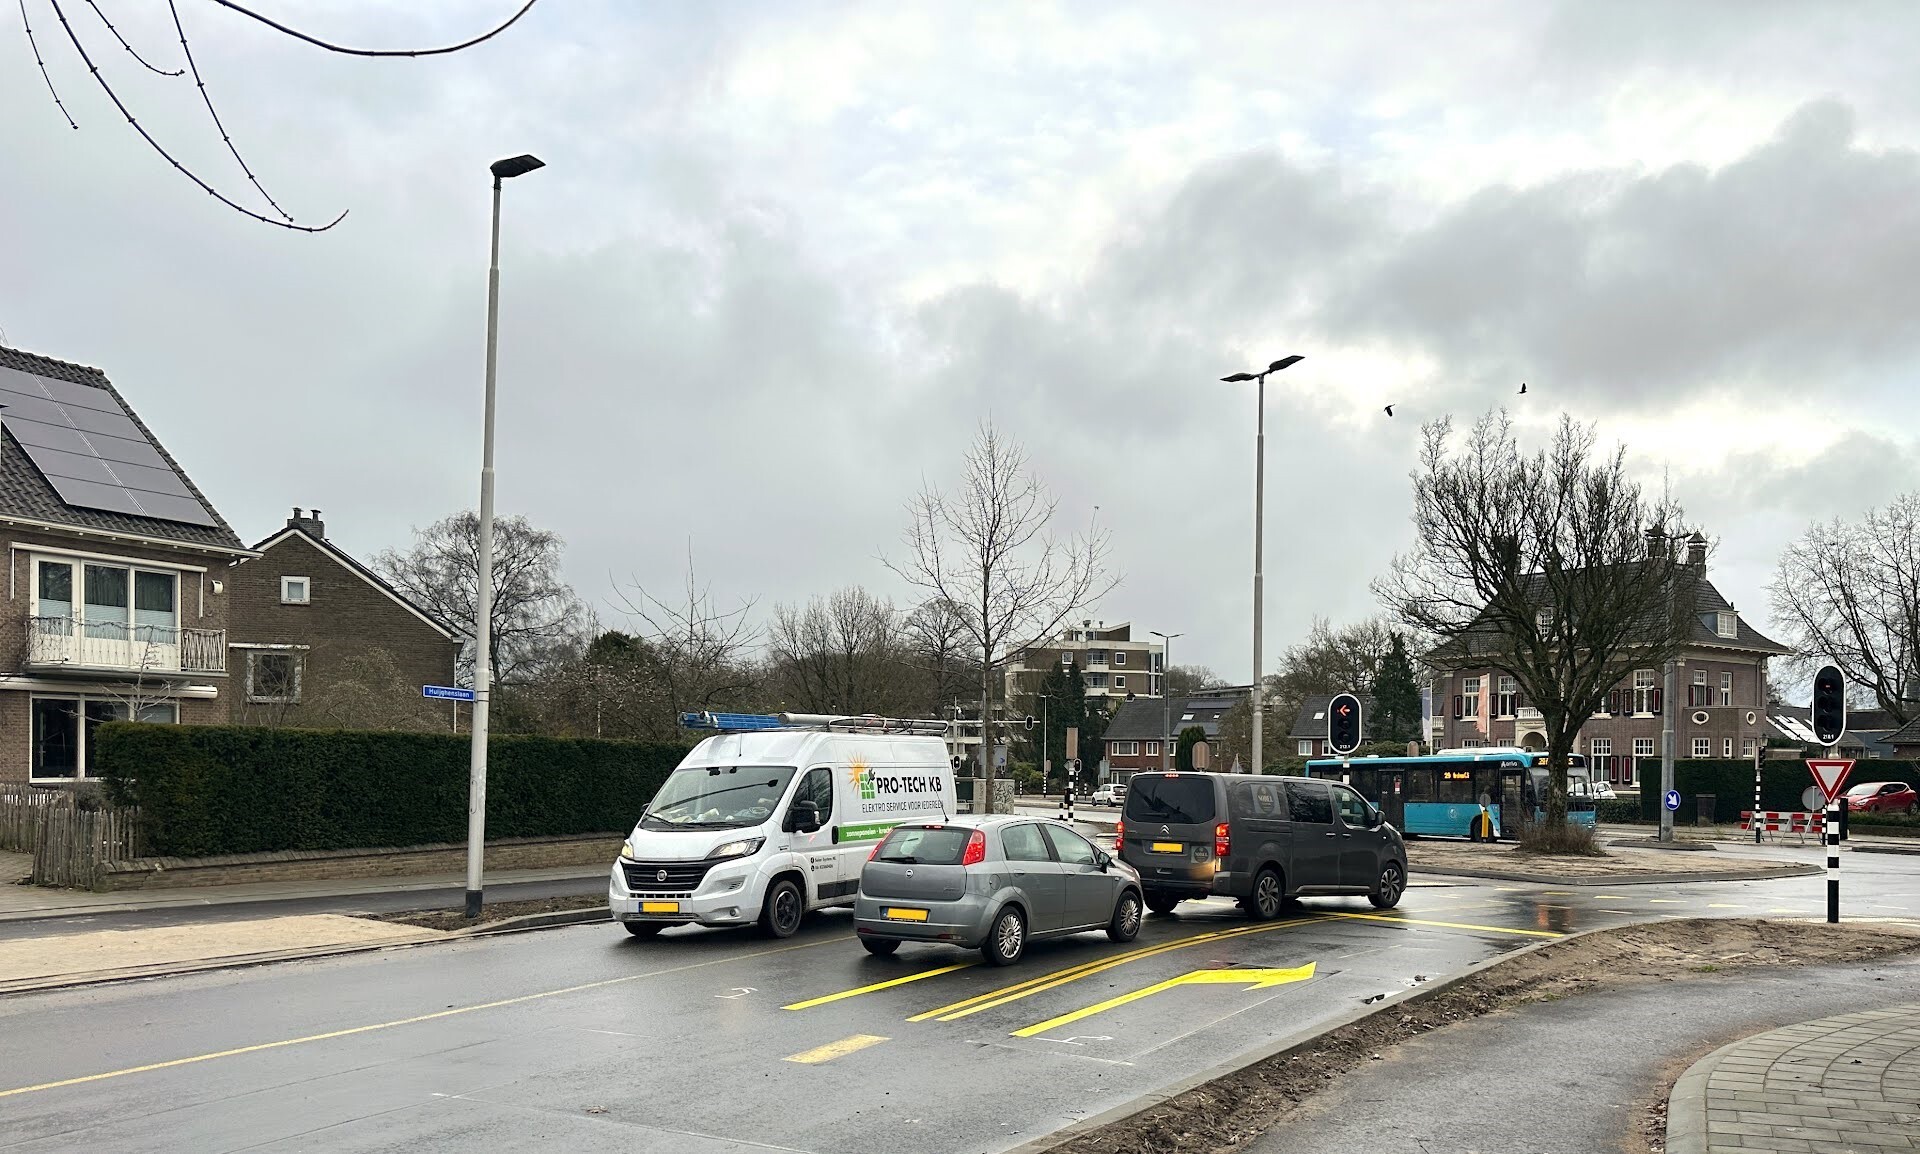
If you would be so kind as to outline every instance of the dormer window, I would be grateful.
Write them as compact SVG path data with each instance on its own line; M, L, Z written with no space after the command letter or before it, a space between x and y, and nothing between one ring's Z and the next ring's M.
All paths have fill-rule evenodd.
M1738 621L1736 613L1728 611L1718 611L1716 615L1716 633L1720 638L1733 639L1738 637Z

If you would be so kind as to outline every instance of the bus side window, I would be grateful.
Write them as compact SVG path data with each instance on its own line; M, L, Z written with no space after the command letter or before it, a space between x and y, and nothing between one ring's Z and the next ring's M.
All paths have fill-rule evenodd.
M1246 783L1234 783L1228 789L1229 813L1232 818L1241 819L1255 816L1253 793L1253 785Z
M1431 802L1437 800L1435 783L1438 771L1428 766L1410 766L1406 773L1405 780L1405 802Z
M1458 804L1472 804L1477 796L1474 770L1467 767L1441 768L1437 775L1439 779L1436 800L1443 803Z
M1364 797L1374 799L1379 797L1379 771L1371 767L1357 767L1353 773L1352 786Z

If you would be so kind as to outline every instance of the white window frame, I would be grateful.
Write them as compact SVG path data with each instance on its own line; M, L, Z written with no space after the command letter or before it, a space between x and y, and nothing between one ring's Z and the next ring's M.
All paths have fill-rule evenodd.
M1594 759L1611 756L1612 746L1612 739L1603 737L1589 738L1589 759Z
M1723 739L1723 759L1731 760L1733 757L1733 737L1727 737Z
M1497 716L1503 718L1513 718L1517 716L1518 691L1516 678L1508 675L1499 675L1495 682L1497 689L1496 704Z
M1111 655L1111 665L1116 666L1122 666L1126 665L1126 651L1122 650L1114 650Z
M1103 672L1091 672L1084 675L1085 681L1088 688L1107 689L1107 674Z
M1463 748L1481 748L1486 746L1486 740L1476 738L1463 740L1461 746Z
M305 646L234 646L244 651L245 659L241 672L243 680L242 689L246 702L250 704L272 704L297 705L301 703L303 694ZM289 697L265 696L254 693L254 679L255 659L258 654L281 655L287 656L293 661L293 694Z
M281 589L280 598L281 604L294 605L306 605L311 604L312 582L310 577L298 575L283 575L280 580ZM302 595L297 598L292 595L290 587L295 582L301 583Z
M1126 685L1126 674L1114 674L1112 677L1112 686L1116 689L1124 689Z
M1124 757L1135 757L1140 756L1138 741L1117 741L1113 743L1112 755Z
M1462 678L1462 713L1464 718L1478 718L1479 714L1480 693L1482 680L1480 676L1475 675Z
M1298 739L1296 745L1296 755L1302 757L1311 757L1315 754L1313 747L1314 743L1312 739Z
M1742 738L1742 743L1743 759L1750 760L1754 757L1756 750L1756 739L1751 737Z
M1632 756L1636 759L1657 756L1654 739L1650 737L1635 737L1633 741L1633 752Z
M1691 757L1697 759L1706 759L1712 757L1712 739L1707 737L1697 737L1692 740L1692 750Z
M1635 716L1653 716L1653 697L1658 690L1655 670L1650 669L1635 670L1632 705Z
M1738 637L1738 622L1737 613L1730 611L1716 611L1715 631L1717 636L1728 639L1734 639Z
M25 734L29 782L36 784L68 784L99 779L88 774L88 740L85 708L90 702L103 701L127 705L130 718L136 712L129 703L109 695L95 694L34 693L29 695ZM76 758L75 774L71 777L33 777L34 752L34 705L41 700L74 702L76 706L75 722L77 729L75 746ZM178 699L150 702L140 707L142 711L169 707L173 714L172 722L156 722L163 724L179 724L180 704Z
M1732 703L1734 673L1729 670L1723 670L1720 675L1719 696L1719 705L1723 707L1730 707Z
M1144 756L1151 757L1159 757L1161 752L1159 741L1149 741L1144 743Z

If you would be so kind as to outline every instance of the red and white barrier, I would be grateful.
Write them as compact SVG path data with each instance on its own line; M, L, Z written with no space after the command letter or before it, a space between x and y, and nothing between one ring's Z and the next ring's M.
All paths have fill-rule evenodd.
M1820 833L1825 830L1825 814L1818 812L1780 811L1759 811L1757 823L1755 811L1741 811L1741 829L1801 834Z

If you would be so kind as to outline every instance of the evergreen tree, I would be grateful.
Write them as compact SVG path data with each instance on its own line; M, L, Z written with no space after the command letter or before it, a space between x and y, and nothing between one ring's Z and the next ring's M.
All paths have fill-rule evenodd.
M1418 739L1422 713L1420 695L1412 665L1401 634L1396 631L1391 638L1389 649L1382 659L1374 687L1375 715L1374 735L1381 740L1402 743Z
M1189 726L1181 731L1178 736L1175 757L1175 768L1181 772L1189 772L1193 771L1192 752L1194 746L1205 740L1204 730L1197 726Z

